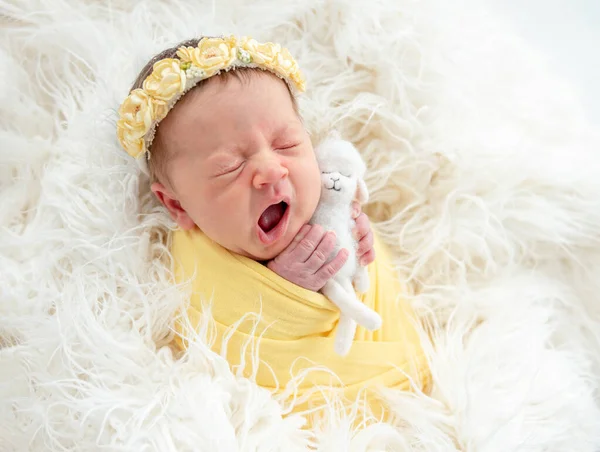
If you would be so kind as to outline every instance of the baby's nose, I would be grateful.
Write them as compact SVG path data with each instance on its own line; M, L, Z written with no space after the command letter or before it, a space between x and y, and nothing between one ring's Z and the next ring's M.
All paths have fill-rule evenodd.
M269 158L257 163L253 180L253 184L255 188L259 189L276 183L287 176L289 173L288 169L282 165L276 158Z

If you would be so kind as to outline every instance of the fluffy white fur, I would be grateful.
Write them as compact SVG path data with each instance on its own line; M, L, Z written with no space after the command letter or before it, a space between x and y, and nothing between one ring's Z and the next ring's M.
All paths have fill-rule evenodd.
M468 1L414 0L194 1L0 0L4 38L0 43L0 197L0 450L298 451L302 450L551 451L596 452L600 446L600 177L599 140L568 87L502 23ZM334 126L358 147L369 168L367 183L372 197L367 210L397 254L397 265L407 276L407 292L431 332L424 341L436 385L431 395L387 392L396 419L389 424L374 423L359 431L351 428L352 413L342 414L333 409L310 431L303 430L301 416L286 416L280 402L207 349L212 332L208 319L186 354L175 357L167 346L172 337L173 314L185 303L184 289L171 285L165 239L170 224L153 200L134 163L117 146L114 129L117 108L139 69L154 53L191 35L225 33L249 34L287 44L307 74L309 90L301 105L306 124L316 140Z
M336 232L336 246L332 254L333 257L343 248L349 251L348 259L336 275L320 290L339 308L341 313L335 339L335 351L343 357L349 352L358 324L370 330L380 329L382 318L358 299L355 292L364 293L369 289L369 276L367 268L360 265L356 255L357 243L352 234L355 223L352 217L352 204L354 200L362 204L368 201L368 189L364 180L366 170L366 166L357 149L350 142L343 140L335 131L316 147L315 152L321 175L321 194L318 206L311 220L311 224L319 224L326 230Z

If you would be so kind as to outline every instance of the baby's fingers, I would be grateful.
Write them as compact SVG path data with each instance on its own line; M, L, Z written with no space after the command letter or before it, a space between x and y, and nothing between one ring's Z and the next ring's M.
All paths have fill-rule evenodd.
M360 215L362 211L361 209L361 205L356 201L353 201L352 204L352 208L351 215L352 219L357 219Z
M306 262L312 254L323 238L325 232L322 226L318 225L312 225L311 228L305 236L297 244L293 251L292 250L294 260L298 262Z
M355 219L355 226L353 229L353 234L356 240L362 240L371 230L370 221L366 214L362 213Z
M323 237L321 241L315 249L311 255L306 261L307 268L313 272L319 270L328 259L335 248L336 242L336 234L332 231L328 231Z
M346 249L341 249L338 253L335 258L328 263L322 266L315 274L318 280L324 285L330 279L337 274L347 261L350 252Z
M370 264L375 261L376 256L375 251L374 249L370 249L370 250L363 254L359 259L359 264L364 267L368 266Z
M308 233L312 228L313 227L309 224L305 224L299 231L296 235L292 241L288 246L283 252L284 253L289 253L293 252L302 239L304 239Z
M362 237L358 244L357 252L357 256L360 257L364 255L373 249L374 243L374 237L372 231L369 231L366 235Z

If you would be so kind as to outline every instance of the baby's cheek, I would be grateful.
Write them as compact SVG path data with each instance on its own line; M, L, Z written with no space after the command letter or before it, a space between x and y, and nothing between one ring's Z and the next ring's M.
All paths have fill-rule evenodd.
M303 202L306 213L305 223L307 223L312 217L317 209L318 204L321 197L321 181L319 177L318 179L312 182L312 184L308 183L303 187Z
M212 229L219 231L226 230L228 225L235 220L231 216L233 210L231 205L232 201L209 193L199 193L197 197L196 211L202 222Z

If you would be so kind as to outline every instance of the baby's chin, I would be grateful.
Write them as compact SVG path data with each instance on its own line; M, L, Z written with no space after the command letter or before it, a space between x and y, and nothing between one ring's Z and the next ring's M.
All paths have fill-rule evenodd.
M265 246L257 240L250 249L246 249L240 253L254 260L261 262L270 261L282 253L292 242L296 234L293 230L288 230L286 234L274 243L268 246Z
M293 235L291 238L282 237L281 239L267 248L264 248L255 250L255 253L251 258L258 261L267 261L271 260L275 258L283 252L291 243L293 239Z

